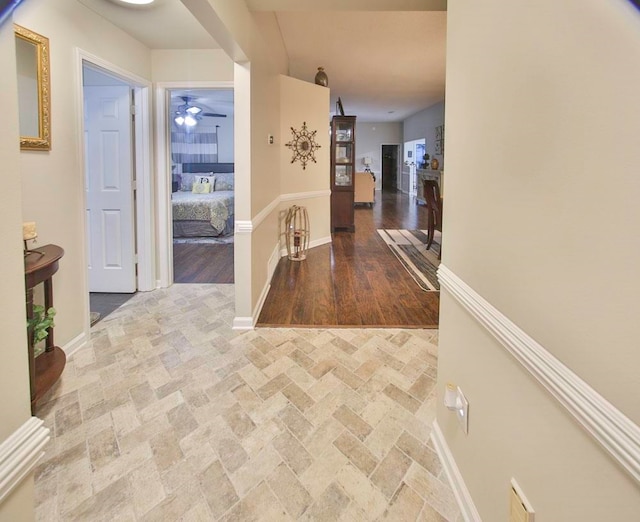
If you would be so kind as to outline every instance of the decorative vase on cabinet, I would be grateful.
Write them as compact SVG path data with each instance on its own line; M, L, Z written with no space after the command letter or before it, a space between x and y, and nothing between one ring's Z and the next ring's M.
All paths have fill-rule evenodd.
M331 228L332 232L342 229L353 232L355 228L354 219L354 189L355 147L355 116L334 116L331 125Z

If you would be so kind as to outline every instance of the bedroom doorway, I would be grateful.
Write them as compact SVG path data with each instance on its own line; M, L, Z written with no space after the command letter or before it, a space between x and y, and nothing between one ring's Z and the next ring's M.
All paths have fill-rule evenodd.
M234 158L233 89L176 89L167 90L168 106L167 117L171 196L171 239L174 283L226 284L234 282Z

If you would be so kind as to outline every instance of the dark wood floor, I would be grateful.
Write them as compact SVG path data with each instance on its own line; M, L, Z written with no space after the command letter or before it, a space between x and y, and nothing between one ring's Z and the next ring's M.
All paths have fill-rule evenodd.
M438 326L439 292L423 292L405 270L376 232L377 228L400 229L425 229L427 221L426 208L415 204L408 196L395 192L383 192L372 209L368 207L355 207L355 233L341 232L333 234L333 243L311 249L305 262L294 262L282 257L276 269L269 292L258 321L258 326L365 326L434 328Z
M174 272L174 283L196 283L205 284L209 283L226 284L234 282L234 243L224 244L208 244L174 243L173 248Z

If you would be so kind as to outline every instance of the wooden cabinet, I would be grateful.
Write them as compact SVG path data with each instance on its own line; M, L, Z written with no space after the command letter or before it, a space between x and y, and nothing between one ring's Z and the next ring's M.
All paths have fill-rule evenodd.
M341 229L353 232L355 228L354 219L354 181L355 159L355 116L334 116L331 125L331 230L335 232Z
M65 352L55 345L53 328L50 328L46 343L45 351L35 358L31 327L28 332L28 350L30 377L31 405L32 413L35 413L36 402L53 386L64 370L66 359ZM40 283L44 284L44 301L45 310L53 306L53 290L52 277L58 269L60 259L64 254L63 248L55 245L46 245L26 254L25 260L26 314L29 321L33 316L33 288Z

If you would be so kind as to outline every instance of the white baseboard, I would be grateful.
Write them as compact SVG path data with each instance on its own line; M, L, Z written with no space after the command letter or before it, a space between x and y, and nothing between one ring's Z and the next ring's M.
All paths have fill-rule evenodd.
M232 328L234 330L251 330L254 326L253 317L236 317L233 319Z
M49 429L43 426L44 422L36 417L31 417L4 441L0 445L0 502L14 490L24 478L34 470L38 462L44 454L43 448L49 440Z
M443 466L443 468L451 486L465 522L481 522L481 519L468 489L459 470L452 454L442 433L436 420L434 421L431 436L437 453Z
M61 347L65 354L67 358L71 356L84 346L88 338L87 333L83 332L67 343L62 347Z
M447 292L483 326L513 357L525 369L566 409L607 453L621 465L640 484L640 427L635 423L541 345L493 306L442 263L437 271L442 290Z

